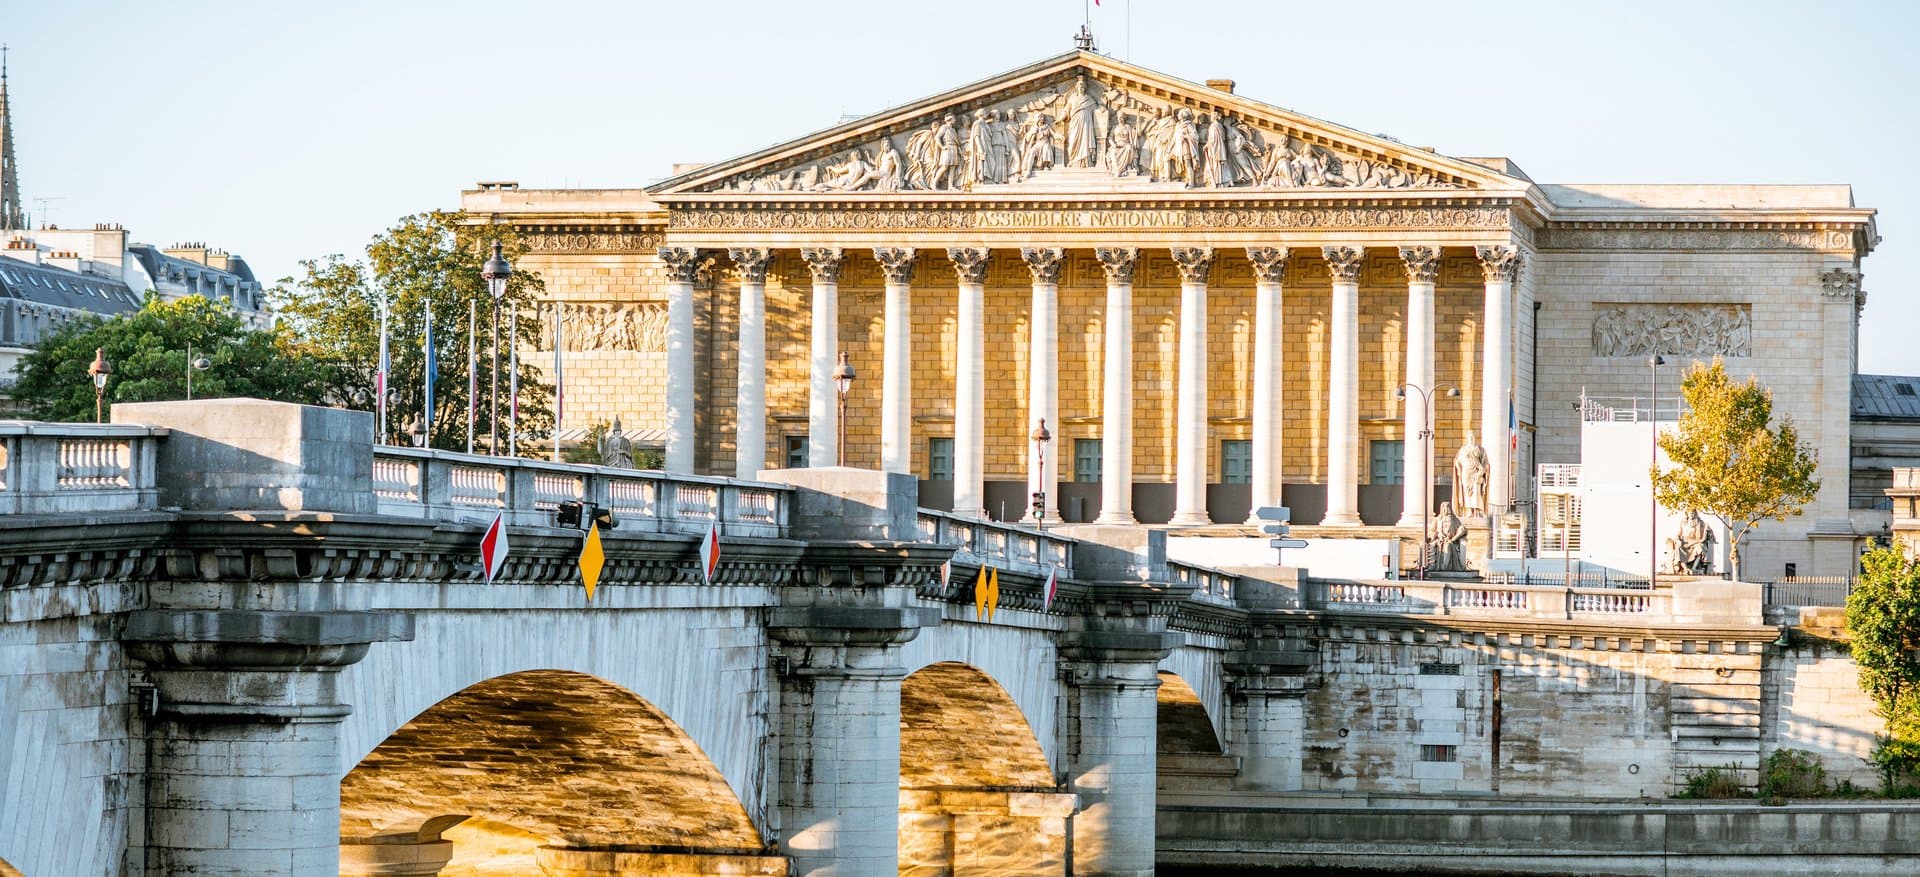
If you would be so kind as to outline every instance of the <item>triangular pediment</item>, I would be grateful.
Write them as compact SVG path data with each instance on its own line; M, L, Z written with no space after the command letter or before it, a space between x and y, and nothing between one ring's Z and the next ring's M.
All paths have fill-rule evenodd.
M664 181L650 190L657 196L758 193L896 195L900 193L1028 194L1108 192L1277 191L1485 190L1525 188L1526 182L1482 166L1335 125L1230 93L1165 76L1093 53L1075 52Z

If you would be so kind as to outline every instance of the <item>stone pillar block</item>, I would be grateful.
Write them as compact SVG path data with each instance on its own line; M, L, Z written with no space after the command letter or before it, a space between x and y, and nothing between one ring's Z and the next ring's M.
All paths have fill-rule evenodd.
M221 399L115 404L113 421L165 427L172 431L157 450L157 482L161 504L204 511L231 510L279 510L371 514L377 510L371 487L373 420L370 413L255 399Z
M921 538L918 521L918 479L912 474L834 467L766 470L762 480L799 487L791 514L790 537L795 539L916 541Z

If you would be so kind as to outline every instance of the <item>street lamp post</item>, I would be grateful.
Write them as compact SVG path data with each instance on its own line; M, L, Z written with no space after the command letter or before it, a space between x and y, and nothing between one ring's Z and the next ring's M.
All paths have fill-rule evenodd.
M498 456L498 425L499 403L498 397L499 333L499 310L512 272L510 264L504 259L502 243L496 239L492 243L492 256L484 265L482 273L492 299L491 317L490 382L490 414L489 421L490 433L488 449L490 454Z
M1423 467L1426 483L1422 485L1421 500L1422 521L1419 553L1418 578L1424 581L1427 577L1429 553L1427 543L1429 537L1432 487L1433 480L1431 442L1434 432L1432 428L1435 414L1433 392L1446 387L1448 397L1458 397L1461 391L1449 381L1426 389L1410 383L1402 383L1396 392L1396 398L1406 401L1406 391L1410 388L1419 394L1421 403L1426 414L1423 427L1417 435L1421 442L1420 459L1426 461Z
M203 371L210 369L211 362L204 357L197 358L193 357L193 347L190 341L187 346L186 397L190 402L193 398L193 387L192 383L194 370Z
M91 377L94 386L96 397L96 423L103 423L103 405L104 391L108 378L112 371L110 363L105 359L103 348L96 348L96 359L88 366L88 373Z
M1036 526L1039 530L1044 530L1044 518L1047 494L1045 480L1045 447L1052 437L1047 428L1045 419L1041 418L1028 437L1035 444L1037 453L1036 468L1034 475L1036 489L1031 493L1032 509Z
M847 397L856 374L848 359L848 354L843 351L838 354L838 362L831 375L836 386L838 406L837 413L836 466L845 467L846 447L846 407Z
M426 445L427 435L426 429L420 417L416 416L409 421L408 431L412 444L416 448L422 448Z
M1651 437L1650 446L1649 490L1650 512L1649 571L1649 590L1656 586L1658 562L1657 552L1658 506L1657 497L1653 483L1658 467L1657 383L1658 367L1665 364L1664 358L1656 353L1649 358L1650 373L1649 420Z

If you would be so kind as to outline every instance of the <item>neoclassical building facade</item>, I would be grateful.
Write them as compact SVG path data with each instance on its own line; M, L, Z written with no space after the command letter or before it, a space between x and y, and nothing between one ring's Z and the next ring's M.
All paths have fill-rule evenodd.
M1423 512L1451 496L1455 454L1473 444L1484 454L1485 483L1454 499L1530 523L1538 464L1579 462L1583 398L1642 416L1653 385L1669 418L1680 372L1691 360L1722 356L1737 375L1756 374L1821 451L1822 493L1802 517L1762 530L1748 563L1845 573L1860 534L1848 511L1849 386L1856 362L1860 263L1877 241L1873 210L1855 207L1848 186L1552 185L1533 182L1511 159L1449 157L1235 95L1231 81L1190 82L1078 51L728 161L692 167L644 190L528 190L498 182L463 193L470 215L513 223L533 250L519 267L542 272L561 319L567 402L562 436L616 416L663 441L668 469L750 477L763 468L845 464L918 474L925 504L1004 519L1029 515L1030 495L1044 486L1048 519L1195 527L1245 524L1251 508L1285 503L1318 536L1417 534ZM841 354L856 373L842 406L832 375Z

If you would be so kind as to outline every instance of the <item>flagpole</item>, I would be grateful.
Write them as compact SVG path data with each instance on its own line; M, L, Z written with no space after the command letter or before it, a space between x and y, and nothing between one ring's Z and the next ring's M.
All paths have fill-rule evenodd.
M470 298L469 349L469 390L467 412L466 453L473 454L474 444L475 418L477 400L477 301Z
M385 290L381 290L379 298L380 316L380 347L377 379L376 384L377 396L376 413L378 426L376 431L378 444L385 446L389 440L387 416L387 387L390 369L389 340L389 306L386 296Z
M423 446L430 446L434 415L434 388L437 359L434 349L433 330L433 317L430 300L423 300L424 346L423 357L423 401L422 424Z
M509 456L517 456L518 412L518 386L519 382L517 352L517 302L510 304L510 323L508 337L510 360L510 394Z
M552 461L556 463L561 462L560 441L560 429L564 405L564 379L562 351L564 347L563 318L563 305L555 300L554 305L554 394L552 444Z

